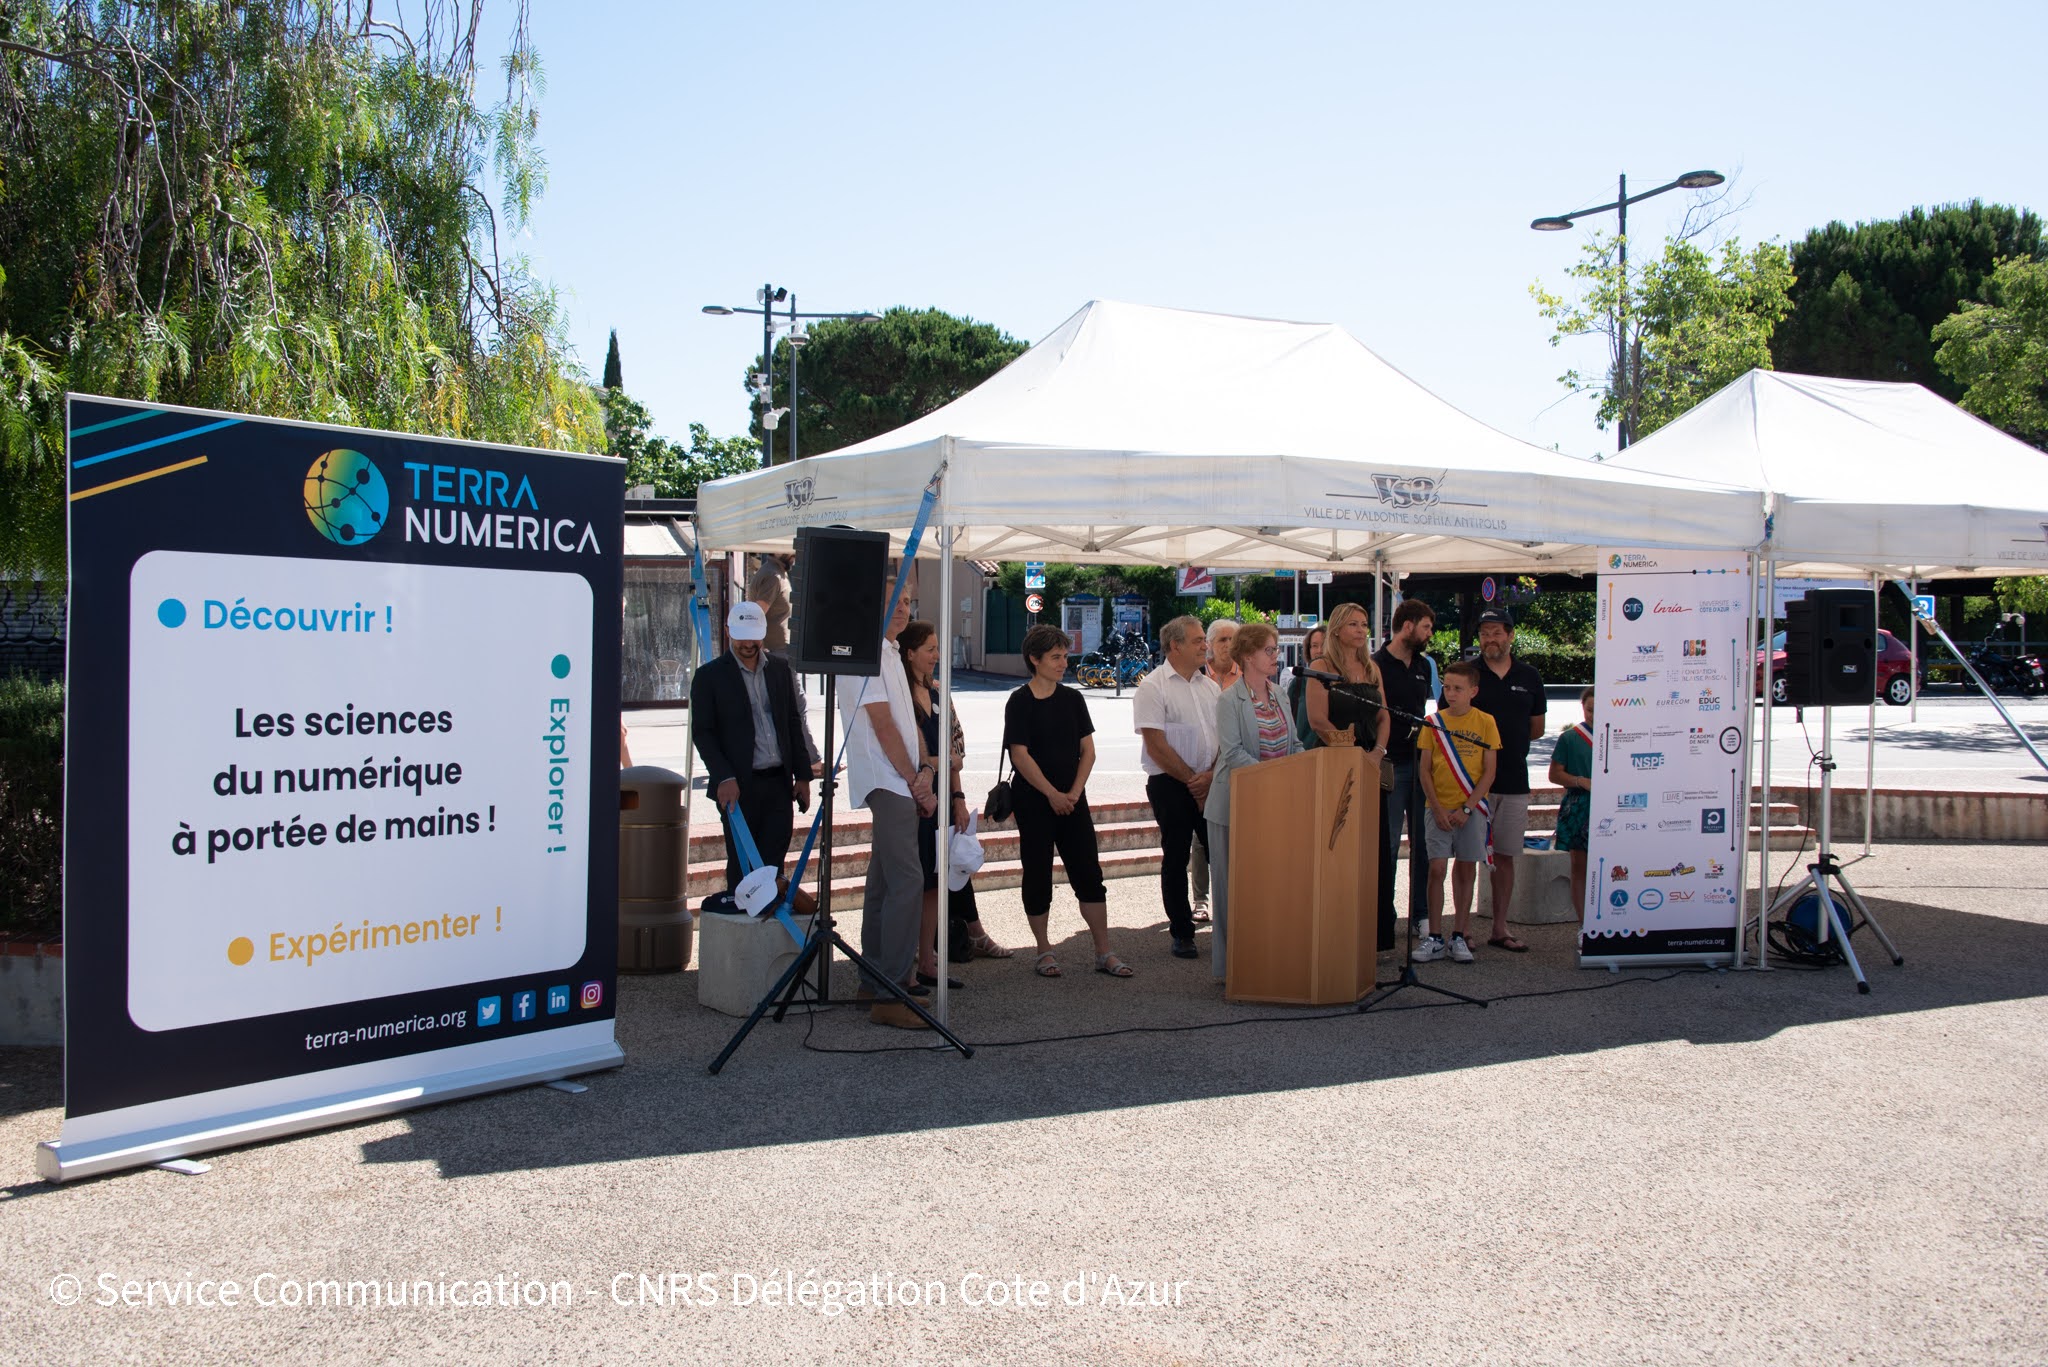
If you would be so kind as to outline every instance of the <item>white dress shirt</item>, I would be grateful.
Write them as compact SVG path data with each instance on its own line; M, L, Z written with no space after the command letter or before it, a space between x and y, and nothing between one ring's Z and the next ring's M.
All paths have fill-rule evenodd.
M1133 700L1134 731L1160 730L1167 746L1197 774L1212 768L1218 749L1216 710L1222 689L1199 668L1188 678L1182 678L1169 661L1155 668L1140 682ZM1166 772L1141 744L1141 766L1148 776Z
M914 767L919 754L915 712L908 680L896 642L883 640L878 678L841 679L838 689L842 720L848 738L846 747L847 793L854 808L866 807L868 793L879 788L909 798L911 791L880 744L868 706L886 700L890 718L903 742L904 753Z

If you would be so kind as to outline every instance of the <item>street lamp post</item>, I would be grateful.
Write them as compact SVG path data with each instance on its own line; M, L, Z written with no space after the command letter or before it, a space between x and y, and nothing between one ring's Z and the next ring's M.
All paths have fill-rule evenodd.
M763 343L762 362L756 387L762 411L763 441L763 466L773 465L773 439L783 412L789 413L791 424L788 461L797 458L796 387L796 351L808 341L799 320L836 319L866 322L879 321L881 316L870 311L798 313L795 298L786 288L765 284L756 293L758 308L705 305L701 312L718 317L739 314L760 315L763 320ZM791 335L790 408L779 411L773 404L772 357L775 333L787 330ZM776 305L788 300L787 311L778 315Z
M1707 189L1724 183L1725 177L1711 169L1685 173L1667 184L1633 196L1628 194L1626 174L1619 175L1617 201L1555 216L1538 217L1529 226L1536 231L1559 231L1573 228L1575 219L1612 210L1618 213L1618 261L1620 272L1614 350L1614 374L1621 391L1620 415L1617 424L1619 450L1628 448L1632 435L1632 419L1640 368L1640 353L1631 359L1628 331L1627 246L1627 207L1675 189Z

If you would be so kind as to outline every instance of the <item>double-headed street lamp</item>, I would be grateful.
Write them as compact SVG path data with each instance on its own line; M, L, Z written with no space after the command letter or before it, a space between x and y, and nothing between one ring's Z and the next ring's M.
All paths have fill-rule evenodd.
M1669 183L1633 196L1628 194L1626 174L1619 175L1617 201L1556 216L1538 217L1529 226L1536 231L1559 231L1573 228L1575 219L1612 210L1619 212L1618 257L1620 272L1614 344L1614 375L1622 393L1618 426L1618 448L1625 449L1630 445L1632 409L1640 370L1640 352L1631 358L1628 332L1627 231L1626 218L1628 206L1676 189L1706 189L1722 184L1726 178L1713 170L1687 172Z
M788 461L797 459L797 423L795 412L797 403L796 352L809 340L800 320L834 319L870 322L881 320L874 312L797 312L795 297L785 288L764 284L756 293L758 308L705 305L701 312L717 316L739 314L760 315L763 319L763 343L762 366L755 383L764 432L763 465L773 465L773 436L785 411L791 418ZM772 350L777 331L788 331L792 348L789 409L773 407L772 380ZM788 310L779 313L775 306L787 300Z

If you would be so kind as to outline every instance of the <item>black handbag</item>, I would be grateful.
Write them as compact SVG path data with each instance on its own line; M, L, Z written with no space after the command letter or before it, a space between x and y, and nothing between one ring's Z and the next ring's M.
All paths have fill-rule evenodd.
M998 778L987 794L984 809L984 816L990 823L1000 823L1008 820L1012 817L1014 809L1012 786L1010 782L1002 777L1004 761L1007 757L1007 748L999 749Z

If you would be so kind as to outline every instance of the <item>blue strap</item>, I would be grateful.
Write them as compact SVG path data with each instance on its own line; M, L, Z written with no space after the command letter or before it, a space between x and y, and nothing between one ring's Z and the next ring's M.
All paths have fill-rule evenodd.
M712 631L709 610L709 588L702 557L700 539L693 531L691 551L691 564L692 580L690 606L692 633L693 668L700 667L705 662L708 645L712 638Z

